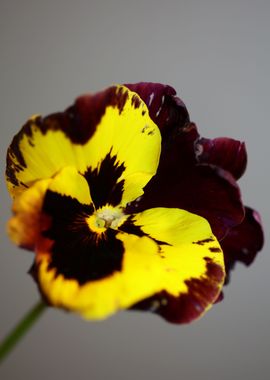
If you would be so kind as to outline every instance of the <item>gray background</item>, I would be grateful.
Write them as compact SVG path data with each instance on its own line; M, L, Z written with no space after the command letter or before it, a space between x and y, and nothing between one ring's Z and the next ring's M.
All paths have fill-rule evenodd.
M99 90L113 83L152 81L171 84L186 103L192 118L199 125L202 136L229 136L246 141L249 154L249 167L241 183L244 201L261 211L267 240L270 221L269 184L269 69L270 65L269 34L270 2L266 0L187 1L121 0L115 1L93 0L61 1L1 0L0 10L1 24L1 88L0 116L1 122L1 209L0 296L1 312L0 336L1 338L38 299L38 293L31 279L26 273L32 261L32 254L18 249L9 242L5 234L5 224L10 214L10 200L6 191L3 177L6 148L24 121L33 113L46 114L66 108L81 93ZM220 379L268 379L270 366L269 291L270 256L267 243L255 263L249 270L239 264L233 274L231 285L227 288L224 302L216 306L202 319L192 325L184 326L170 325L154 315L126 312L99 323L88 323L75 316L56 310L48 310L39 322L0 368L0 380L89 379L93 380L106 379L167 379Z

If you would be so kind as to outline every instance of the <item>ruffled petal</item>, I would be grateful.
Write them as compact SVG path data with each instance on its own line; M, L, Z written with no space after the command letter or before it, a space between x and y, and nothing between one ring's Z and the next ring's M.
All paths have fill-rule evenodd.
M149 116L147 107L137 94L133 93L123 86L115 86L95 95L88 95L77 99L76 103L65 112L51 115L43 119L38 116L31 118L14 139L8 151L7 166L7 178L9 189L13 195L18 187L24 189L37 180L51 177L65 166L73 166L85 176L92 190L92 196L98 207L111 202L124 205L142 194L143 188L155 173L158 165L161 141L159 129L153 122Z
M230 230L226 237L220 243L224 252L224 256L226 269L226 283L230 282L229 281L230 273L233 268L238 261L243 263L248 266L253 262L258 252L262 249L264 242L264 238L260 215L257 211L255 211L248 207L245 207L245 217L242 223Z
M104 318L119 310L125 309L157 293L164 292L170 297L178 301L183 297L192 302L188 307L197 310L196 315L191 310L186 322L198 317L210 307L218 296L220 292L224 277L223 253L206 220L182 210L158 208L131 216L119 226L120 232L109 228L97 241L91 241L91 232L84 230L83 235L77 230L77 239L72 238L62 231L66 228L61 228L61 236L56 230L60 222L54 224L50 233L55 240L52 246L43 247L38 254L36 264L37 278L41 291L50 304L78 312L86 318L93 319L99 319ZM196 291L198 282L202 284L202 291ZM213 267L217 269L219 276L209 269ZM189 295L190 291L196 299L195 303ZM56 244L58 251L56 259ZM60 240L65 243L59 245ZM59 209L55 214L59 215ZM108 272L103 271L107 268Z
M187 123L181 128L175 129L163 143L159 166L156 175L147 185L143 196L130 205L128 212L139 211L154 207L174 207L181 208L205 217L210 223L214 233L219 239L223 238L233 226L238 225L243 220L244 214L240 191L234 177L239 176L244 170L246 163L246 153L244 144L238 141L224 138L212 140L200 139L195 123ZM227 145L230 149L231 157L226 157L225 152ZM203 148L199 142L205 143L205 154L202 154ZM212 153L207 155L207 146ZM235 161L239 158L239 163ZM228 171L232 171L233 175Z
M221 169L207 165L198 165L188 172L169 171L157 174L146 187L144 195L128 207L128 212L138 211L159 206L163 207L180 208L201 216L208 220L215 235L219 239L223 238L231 228L238 224L243 220L244 212L239 188L231 175Z
M235 178L235 179L239 179L244 173L246 168L247 162L247 154L246 150L245 143L240 141L229 138L222 137L222 138L209 139L203 138L197 139L195 147L197 155L197 159L199 163L205 163L214 165L219 167L230 172Z
M185 126L189 121L189 115L186 107L182 100L176 96L176 91L170 86L157 83L142 82L140 83L124 85L132 91L136 92L148 107L150 116L160 129L161 131L163 141L172 134L173 130Z

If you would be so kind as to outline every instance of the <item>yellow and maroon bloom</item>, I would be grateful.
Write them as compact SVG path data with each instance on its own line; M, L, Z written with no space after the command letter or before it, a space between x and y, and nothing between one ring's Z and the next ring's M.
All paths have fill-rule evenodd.
M50 305L74 311L89 319L102 319L122 309L141 309L155 311L171 322L181 323L188 322L202 315L220 296L225 276L225 266L237 260L248 261L233 253L231 247L238 251L243 248L254 257L262 245L262 234L259 222L255 222L252 211L245 213L236 179L243 173L246 163L245 145L230 139L212 140L200 139L196 126L191 123L185 106L171 87L153 83L140 83L135 85L113 86L97 94L81 96L66 111L43 117L34 115L13 139L7 154L7 182L9 191L13 198L13 215L8 226L10 237L18 246L35 251L34 263L31 270L43 297ZM257 243L247 241L245 247L234 244L234 235L241 236L242 244L247 227Z

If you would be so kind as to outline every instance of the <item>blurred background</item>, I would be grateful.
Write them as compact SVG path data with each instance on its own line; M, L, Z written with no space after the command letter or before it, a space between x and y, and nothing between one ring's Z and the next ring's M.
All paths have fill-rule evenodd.
M240 183L245 203L260 210L264 222L266 246L249 269L239 264L232 274L231 284L226 288L224 301L213 308L205 317L191 325L184 326L170 325L158 317L147 313L123 312L103 322L88 323L76 316L57 310L48 310L0 368L0 380L92 379L143 380L249 379L264 380L269 379L270 360L270 313L269 280L270 256L268 245L270 219L269 140L269 128L270 6L269 0L166 0L75 0L0 0L1 78L0 90L1 166L0 336L0 340L38 299L37 289L27 272L32 262L32 254L17 248L9 242L5 232L5 225L10 215L11 202L5 187L4 175L6 150L13 136L32 113L46 114L65 109L81 93L98 91L114 83L149 81L171 84L188 107L192 120L198 124L201 134L206 137L228 136L246 141L249 157L248 169Z

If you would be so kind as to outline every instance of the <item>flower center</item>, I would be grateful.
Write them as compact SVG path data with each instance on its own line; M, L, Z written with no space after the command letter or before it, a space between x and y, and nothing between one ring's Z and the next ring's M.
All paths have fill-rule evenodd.
M100 233L104 232L107 228L117 229L118 226L124 221L125 217L121 209L108 206L106 206L99 209L92 215L87 219L87 221L89 228L93 231Z

